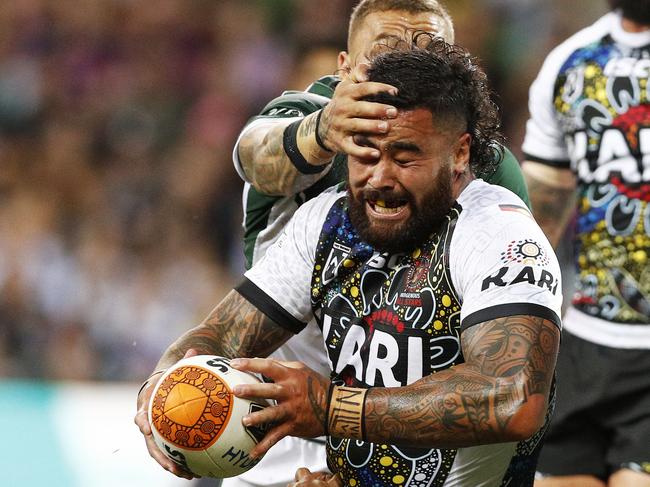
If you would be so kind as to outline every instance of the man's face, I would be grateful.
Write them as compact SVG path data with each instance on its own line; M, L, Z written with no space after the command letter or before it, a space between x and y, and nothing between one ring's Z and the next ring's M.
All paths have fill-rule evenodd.
M459 175L466 170L469 157L469 135L441 131L434 122L431 112L422 108L400 112L386 135L378 136L356 135L356 144L377 148L381 154L380 159L360 159L348 156L348 198L350 218L362 239L379 250L395 253L408 251L425 240L436 228L449 211L457 195Z
M392 10L371 13L365 17L357 27L355 32L349 41L348 52L342 52L339 56L339 67L342 71L342 78L353 67L359 63L368 62L388 46L395 46L397 42L402 41L415 31L423 31L439 35L449 42L453 41L451 32L447 32L447 25L443 18L429 13L421 13L413 14L401 11Z
M619 8L623 11L623 16L628 19L639 24L650 26L650 0L610 0L610 5L614 8Z

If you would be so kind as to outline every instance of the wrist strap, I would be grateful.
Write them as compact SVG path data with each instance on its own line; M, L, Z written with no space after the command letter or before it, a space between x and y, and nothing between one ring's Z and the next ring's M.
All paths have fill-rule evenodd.
M285 128L283 135L283 147L292 164L293 164L300 173L307 174L316 174L321 172L327 168L327 165L313 165L308 162L301 153L297 145L297 132L302 120L302 119L292 123Z
M139 397L142 392L144 389L150 382L153 377L158 374L164 373L167 369L159 369L161 370L154 371L142 384L138 392L136 397Z
M331 398L328 404L328 422L327 431L331 436L364 440L365 436L363 415L365 407L365 399L368 389L356 388L344 386L334 386L331 394Z
M323 114L324 109L320 109L318 113L316 120L315 129L315 138L317 143L320 147L322 149L327 152L333 152L332 150L327 147L326 146L321 138L319 134L319 128L322 114Z

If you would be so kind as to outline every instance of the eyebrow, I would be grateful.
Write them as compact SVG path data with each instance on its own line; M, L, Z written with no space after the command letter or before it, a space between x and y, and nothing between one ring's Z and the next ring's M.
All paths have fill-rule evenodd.
M374 42L382 41L386 40L399 41L405 40L403 38L397 35L390 34L384 33L379 34L374 40Z
M372 51L374 51L381 48L396 49L401 43L405 43L406 41L404 38L397 35L390 34L382 33L372 41Z
M417 145L415 143L402 141L396 141L388 145L388 150L393 150L416 153L417 154L421 154L422 152L421 148ZM357 139L357 144L378 149L377 144L373 142L370 138L364 135L359 135Z
M391 150L395 150L409 152L418 153L419 155L422 151L420 147L415 144L410 142L397 141L389 145Z

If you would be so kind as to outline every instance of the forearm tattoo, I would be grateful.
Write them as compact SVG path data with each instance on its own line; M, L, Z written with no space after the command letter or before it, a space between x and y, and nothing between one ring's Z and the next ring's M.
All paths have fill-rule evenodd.
M569 188L559 188L551 186L536 178L530 177L527 181L534 217L553 246L557 246L563 234L567 224L575 208L575 189Z
M186 333L170 346L161 359L157 368L165 368L182 358L187 350L191 348L198 350L201 354L210 354L224 356L229 358L240 357L266 357L292 336L292 333L277 325L233 289L210 314L202 324L194 328Z
M283 146L283 136L286 124L276 124L271 128L263 127L247 135L240 140L238 152L240 162L245 173L253 186L263 194L274 195L286 195L291 192L299 173L288 157Z
M545 410L552 381L559 341L559 330L552 322L529 316L513 316L473 326L465 331L462 338L465 363L431 375L409 386L402 388L372 388L366 397L365 430L368 441L447 448L454 448L494 442L510 441L509 428L516 411L534 403L537 412Z
M326 410L329 381L322 377L318 377L320 380L311 376L307 377L308 387L308 397L314 416L320 424L325 424L326 419Z

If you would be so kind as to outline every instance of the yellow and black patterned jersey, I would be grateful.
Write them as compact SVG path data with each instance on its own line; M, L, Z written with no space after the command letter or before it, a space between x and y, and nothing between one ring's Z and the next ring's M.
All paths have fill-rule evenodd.
M520 199L508 190L476 180L464 190L442 225L418 246L397 254L379 253L361 239L348 217L346 192L331 190L303 205L261 262L246 273L246 280L237 290L279 325L299 333L310 320L316 318L334 380L357 387L401 387L462 362L462 330L496 318L520 314L544 317L560 325L561 288L559 267L552 248ZM497 486L509 478L513 485L532 485L532 477L542 431L527 441L458 449L408 448L336 438L328 439L328 464L341 475L346 485L373 486L414 486L474 485Z

